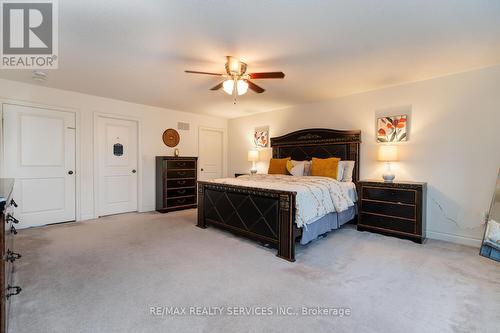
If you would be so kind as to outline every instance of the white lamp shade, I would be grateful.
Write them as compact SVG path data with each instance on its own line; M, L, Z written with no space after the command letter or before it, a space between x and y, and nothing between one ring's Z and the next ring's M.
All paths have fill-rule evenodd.
M238 95L241 95L245 94L248 90L248 83L244 80L238 80L237 83L237 91Z
M227 80L223 82L223 89L227 94L232 95L233 93L234 85L234 81L232 80Z
M381 145L380 147L379 145L378 156L378 160L381 161L389 162L393 161L397 161L399 160L398 151L398 147L394 145Z
M257 162L259 159L259 151L255 150L249 150L248 153L247 158L248 156L248 161L253 162Z

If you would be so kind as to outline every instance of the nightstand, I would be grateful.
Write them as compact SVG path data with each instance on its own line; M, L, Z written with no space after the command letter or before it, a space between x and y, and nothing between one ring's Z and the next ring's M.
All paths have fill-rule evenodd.
M422 243L425 239L426 217L426 183L414 182L400 182L386 183L382 181L372 180L358 181L359 200L358 205L358 222L357 229L361 231L370 231L412 240L418 243Z

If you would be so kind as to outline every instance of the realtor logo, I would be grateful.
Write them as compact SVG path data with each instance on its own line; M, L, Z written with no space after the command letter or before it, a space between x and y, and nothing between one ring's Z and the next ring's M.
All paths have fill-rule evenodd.
M3 0L0 2L1 8L2 27L1 36L1 63L0 68L5 69L54 69L58 67L58 30L57 24L58 20L57 4L56 0L33 0L29 1L13 0Z

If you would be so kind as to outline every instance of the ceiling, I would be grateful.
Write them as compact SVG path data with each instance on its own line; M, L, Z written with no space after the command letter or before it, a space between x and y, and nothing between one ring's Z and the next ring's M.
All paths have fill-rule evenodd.
M421 0L417 1L385 0L252 0L134 0L59 0L59 69L46 71L49 79L42 85L150 105L229 118L282 108L292 105L324 100L355 93L492 65L500 64L500 0ZM233 105L232 98L221 90L215 92L208 89L220 81L217 77L186 74L185 69L222 72L226 55L233 55L248 63L248 71L282 71L287 74L285 80L255 80L268 91L259 95L251 92L239 97L237 105ZM33 83L31 70L0 70L1 78Z

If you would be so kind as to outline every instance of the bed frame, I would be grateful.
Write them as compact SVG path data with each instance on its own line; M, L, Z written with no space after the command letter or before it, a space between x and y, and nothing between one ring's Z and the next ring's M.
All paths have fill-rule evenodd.
M198 181L198 219L197 226L203 228L212 225L255 240L277 247L278 251L278 257L291 261L295 261L295 239L301 235L302 229L297 227L295 223L295 200L296 192L265 189ZM294 160L309 160L313 157L322 158L339 157L343 160L356 160L353 176L353 182L357 183L359 175L359 163L361 136L361 131L357 130L346 131L327 129L305 129L270 139L274 158L281 158L290 157Z

